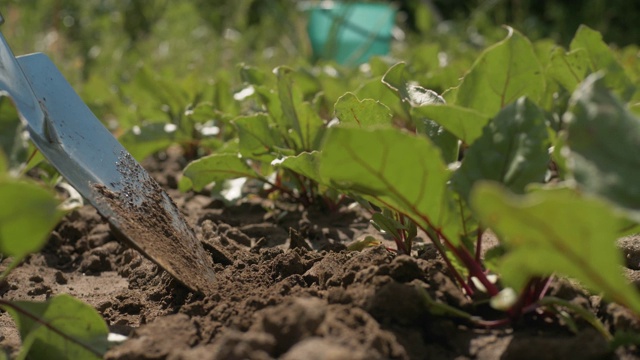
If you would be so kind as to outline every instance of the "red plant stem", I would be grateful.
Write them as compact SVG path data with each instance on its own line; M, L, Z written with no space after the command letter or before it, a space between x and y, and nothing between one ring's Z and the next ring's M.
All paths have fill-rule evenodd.
M398 253L401 254L408 254L404 242L401 240L403 239L395 238L394 236L394 242L395 242L398 249Z
M468 268L470 275L475 277L483 284L487 291L490 296L498 295L499 291L495 284L491 283L486 276L484 269L480 266L479 262L476 262L469 252L465 247L461 246L456 247L450 246L450 248L454 253L465 265Z
M404 235L402 231L399 231L400 236L399 238L395 236L394 235L393 239L396 244L398 251L399 254L408 254L405 244L403 240L403 235Z
M527 312L531 311L537 308L537 302L544 297L549 288L549 287L553 278L554 277L550 276L545 278L535 277L529 280L518 300L508 312L510 318L516 318Z

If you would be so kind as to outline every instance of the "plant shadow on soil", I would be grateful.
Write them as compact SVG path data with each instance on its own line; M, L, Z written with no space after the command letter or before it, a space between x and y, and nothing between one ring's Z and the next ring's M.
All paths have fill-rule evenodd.
M434 299L473 313L478 313L449 276L443 263L433 251L423 251L419 257L397 256L382 246L349 253L344 244L364 234L375 234L366 217L355 209L344 208L334 215L311 210L288 209L277 216L265 209L267 200L254 197L232 206L204 195L182 194L175 190L181 162L171 157L145 162L145 166L167 190L184 213L215 264L216 279L212 293L205 297L190 292L137 252L116 240L105 221L89 206L68 214L52 233L44 250L28 257L0 287L0 296L7 299L40 300L59 293L68 293L94 306L109 324L111 331L129 336L129 340L111 349L105 359L409 359L563 359L638 358L638 350L632 346L610 350L603 337L582 320L577 320L577 332L573 332L554 318L538 314L529 315L510 326L494 329L482 329L452 317L431 315L424 303L422 288ZM623 308L589 295L566 280L556 280L550 293L593 310L610 330L639 331L640 321ZM0 316L0 346L15 354L19 346L19 337L9 316L3 312ZM624 247L629 265L640 257L636 240ZM628 265L627 271L633 280L638 269Z

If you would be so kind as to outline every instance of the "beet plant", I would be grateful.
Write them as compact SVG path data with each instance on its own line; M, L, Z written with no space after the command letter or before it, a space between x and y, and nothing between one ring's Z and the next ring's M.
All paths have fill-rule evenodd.
M510 29L507 38L484 51L459 84L440 97L410 81L411 75L403 63L392 67L383 80L402 99L415 127L410 132L390 126L352 126L348 124L328 129L320 157L319 174L321 182L370 203L382 212L373 215L374 224L395 239L400 252L411 253L410 242L405 241L413 224L428 235L466 294L480 304L488 296L493 307L505 313L504 317L483 324L503 324L542 307L550 310L568 307L567 303L544 298L552 276L570 276L590 289L639 313L640 297L626 282L619 269L623 259L615 244L616 239L638 230L637 187L638 161L634 155L640 134L640 122L626 102L635 97L633 82L597 33L582 26L577 32L569 53L555 47L540 60L539 49L520 33ZM498 236L499 245L485 253L482 236L489 229ZM561 102L563 93L572 94L569 100ZM459 143L463 149L460 162L457 158Z

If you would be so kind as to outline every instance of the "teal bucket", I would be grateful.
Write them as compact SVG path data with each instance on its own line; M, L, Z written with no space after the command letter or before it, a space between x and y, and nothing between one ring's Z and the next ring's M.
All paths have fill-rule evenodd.
M350 2L345 3L331 2L331 7L319 6L310 9L308 25L308 33L315 59L329 59L345 65L356 65L367 62L373 55L384 55L389 53L396 12L395 8L387 4Z

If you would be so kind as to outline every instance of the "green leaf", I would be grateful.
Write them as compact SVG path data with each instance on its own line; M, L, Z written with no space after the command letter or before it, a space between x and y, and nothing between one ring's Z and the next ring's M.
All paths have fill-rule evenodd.
M335 116L339 119L341 124L345 125L352 124L360 127L367 128L373 126L392 126L392 115L390 109L385 105L378 101L371 99L366 99L360 100L352 93L348 92L339 98L335 105Z
M411 110L411 114L412 118L429 118L441 125L448 131L467 145L471 145L475 140L481 136L483 127L489 122L490 118L474 110L453 105L444 104L440 105L434 105L418 107Z
M528 39L518 32L510 28L506 38L484 51L463 79L457 91L456 105L473 109L487 116L493 116L501 109L523 96L529 97L532 101L537 102L543 94L545 89L545 82L542 68L537 58L534 48Z
M321 178L319 172L319 166L320 152L316 151L311 152L304 152L296 156L286 156L281 160L277 160L272 164L276 166L288 169L314 181L320 182Z
M467 200L472 187L478 180L494 180L502 183L515 192L521 193L527 185L533 182L539 182L543 180L549 162L548 147L548 135L544 119L544 113L534 104L526 98L520 98L514 103L503 109L489 125L485 127L481 137L468 148L461 166L455 173L452 179L454 189Z
M393 129L375 129L339 128L329 129L323 150L320 165L320 173L324 183L329 184L339 190L355 192L376 205L386 207L406 215L423 228L429 227L440 228L444 225L448 212L443 210L449 206L449 200L446 195L446 184L449 178L449 173L442 159L440 149L426 138L412 135Z
M267 114L260 113L248 116L240 117L233 121L238 131L239 147L241 155L248 158L268 162L272 162L277 156L276 148L284 147L281 136L274 127L272 121Z
M498 263L504 281L509 287L522 288L530 277L557 273L577 279L590 289L597 292L603 292L607 298L624 305L640 313L640 297L627 282L622 273L622 255L615 246L620 218L609 205L594 198L583 197L578 192L565 191L567 189L539 191L523 196L518 196L496 183L483 183L476 186L471 196L471 204L480 221L495 231L508 250L506 254Z
M628 75L625 72L623 67L619 64L612 51L603 40L600 33L582 24L578 29L570 45L571 51L581 49L585 51L591 74L604 69L606 73L605 80L605 84L616 91L624 100L628 101L632 96L635 91L635 86Z
M561 48L555 48L551 55L551 60L547 72L548 76L560 83L564 88L572 93L585 78L589 69L587 53L584 49L578 49L567 53Z
M0 179L0 204L4 204L0 208L0 253L6 256L15 256L14 263L18 262L27 255L38 250L45 244L48 235L64 214L56 208L59 202L51 192L39 186L28 182L6 179Z
M258 174L237 154L229 153L213 154L191 162L184 170L183 175L191 180L194 190L198 191L202 190L205 186L213 182L218 182L224 180L242 177L248 177L257 178Z
M22 337L22 346L19 359L101 359L108 346L107 338L109 331L107 325L99 314L90 306L66 294L61 294L43 302L12 301L8 303L3 301L2 307L9 312L16 323Z
M568 163L575 179L585 191L604 197L624 208L631 209L635 212L636 218L640 219L640 160L637 153L640 148L640 119L630 112L624 104L606 88L606 80L596 73L589 76L579 89L574 93L569 110L563 119L568 123L566 143L568 147Z

